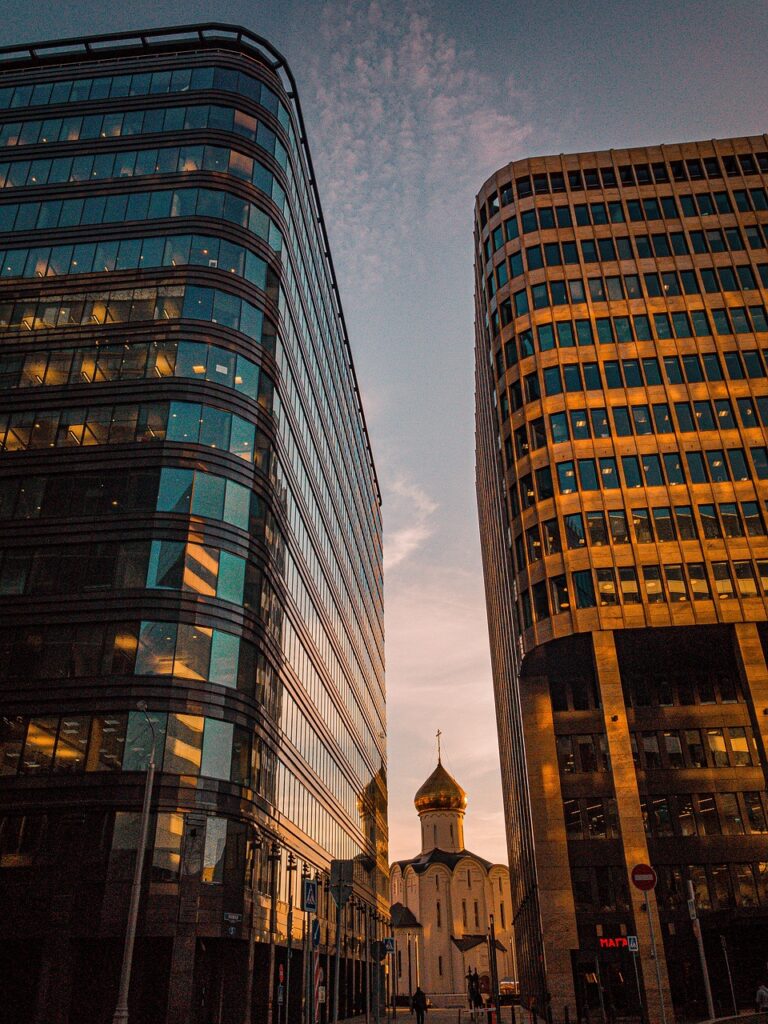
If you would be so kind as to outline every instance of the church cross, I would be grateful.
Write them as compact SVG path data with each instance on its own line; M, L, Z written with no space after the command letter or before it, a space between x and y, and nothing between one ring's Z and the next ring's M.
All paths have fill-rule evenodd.
M441 739L442 733L439 728L436 733L437 744L438 758L438 763L441 763Z

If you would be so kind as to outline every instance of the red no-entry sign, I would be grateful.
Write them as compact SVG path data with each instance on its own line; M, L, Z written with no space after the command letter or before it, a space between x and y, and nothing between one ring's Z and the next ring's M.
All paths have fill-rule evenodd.
M649 865L643 864L639 864L634 866L631 872L631 880L634 886L642 891L649 891L655 889L657 882L657 872Z

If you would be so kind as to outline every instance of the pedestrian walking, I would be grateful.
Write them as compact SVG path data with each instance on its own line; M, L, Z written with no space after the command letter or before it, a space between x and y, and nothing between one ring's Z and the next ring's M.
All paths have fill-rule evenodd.
M763 982L758 987L755 998L755 1007L756 1013L768 1015L768 986Z
M428 1008L426 995L418 985L413 995L411 1001L413 1009L416 1015L416 1024L424 1024L426 1012Z

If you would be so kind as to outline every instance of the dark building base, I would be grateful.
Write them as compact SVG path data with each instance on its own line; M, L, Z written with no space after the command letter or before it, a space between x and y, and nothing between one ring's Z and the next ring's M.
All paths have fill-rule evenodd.
M256 943L251 1019L245 1020L247 943L241 940L214 938L193 938L193 963L184 962L177 947L175 963L173 938L137 938L129 1003L130 1020L146 1024L265 1024L268 1013L269 946ZM122 941L107 939L66 939L57 935L48 940L0 941L0 981L4 1019L17 1024L111 1024L115 1010L122 953ZM290 1007L278 1003L278 966L286 967L287 949L277 945L273 1015L274 1024L302 1024L303 949L294 947L291 962ZM358 960L343 960L340 971L339 1016L346 1018L365 1011L365 971ZM325 1024L333 998L332 987L327 986L328 1002L321 1007L321 1024ZM325 973L326 955L322 953L321 964Z

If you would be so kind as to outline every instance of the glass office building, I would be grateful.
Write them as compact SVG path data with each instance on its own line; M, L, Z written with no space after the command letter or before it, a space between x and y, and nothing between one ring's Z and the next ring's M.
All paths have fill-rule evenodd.
M712 979L716 1013L732 1012L727 957L739 1006L750 1006L765 965L764 937L768 928L768 760L768 536L768 139L764 136L519 160L495 172L478 194L475 219L476 287L477 487L522 995L542 1011L637 1014L640 988L652 1021L661 1020L660 992L669 1015L698 1019L706 1015L700 964L686 900L692 882ZM642 894L630 884L631 868L653 864L659 881L646 913ZM651 952L651 923L659 946L659 979Z
M112 1020L147 764L154 733L157 768L132 989L132 1013L141 1020L217 1024L267 1019L270 947L284 967L290 908L305 874L320 879L321 955L327 961L334 924L326 879L331 859L355 860L355 896L342 921L341 1010L349 1012L367 982L364 935L373 935L388 904L381 518L378 487L294 78L282 57L265 41L244 30L217 25L43 43L0 50L0 908L0 970L5 1008L18 1023ZM301 964L302 913L292 914L294 951L288 1019L298 1019L304 976Z

